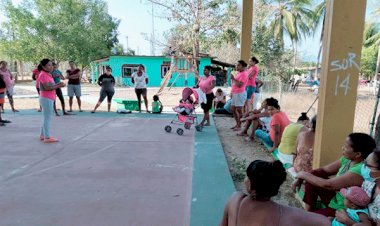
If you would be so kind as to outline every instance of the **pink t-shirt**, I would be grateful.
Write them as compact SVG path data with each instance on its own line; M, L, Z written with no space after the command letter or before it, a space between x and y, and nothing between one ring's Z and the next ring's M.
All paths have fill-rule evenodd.
M0 70L0 74L4 77L2 77L7 88L11 88L13 86L13 82L11 78L12 76L10 71L9 70L5 70L5 71Z
M209 94L213 92L212 90L212 86L213 82L214 81L216 80L214 76L210 75L207 78L206 76L200 77L199 86L199 87L205 94Z
M281 138L284 130L286 126L288 126L290 123L290 121L288 117L284 112L280 111L272 116L270 124L270 137L273 142L274 142L275 136L275 131L273 128L274 125L279 125L280 127L280 136L279 141L281 141Z
M49 84L50 86L54 86L55 84L54 80L51 74L47 72L43 71L41 71L41 72L37 80L37 81L40 85L40 96L46 98L53 100L55 100L56 94L55 90L45 90L42 84Z
M252 73L253 71L252 77L250 78L248 77L248 79L247 86L257 87L256 86L256 80L259 70L257 66L256 65L251 67L247 70L247 72L248 76Z
M235 75L235 80L239 81L244 83L243 86L239 87L235 84L235 81L232 81L232 88L231 90L232 94L236 94L240 93L245 92L246 87L248 79L248 76L247 71L241 71L243 72L238 72L236 76Z
M39 75L40 73L38 69L35 69L31 72L34 74L36 82L36 87L39 88L40 86L38 80Z

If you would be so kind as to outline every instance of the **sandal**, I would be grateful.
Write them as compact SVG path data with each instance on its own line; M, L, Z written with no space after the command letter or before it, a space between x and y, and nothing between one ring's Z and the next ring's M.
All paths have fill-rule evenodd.
M59 140L55 138L51 137L50 138L46 138L44 139L44 143L52 143L60 141Z
M7 120L0 120L1 123L11 123L11 121Z

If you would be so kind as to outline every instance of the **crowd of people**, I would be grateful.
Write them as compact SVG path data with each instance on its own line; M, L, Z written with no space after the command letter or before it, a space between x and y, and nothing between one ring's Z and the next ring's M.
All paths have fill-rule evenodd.
M279 101L272 97L265 98L259 106L260 88L264 83L257 78L259 71L257 58L251 57L248 64L240 59L236 65L236 75L231 75L231 92L230 97L220 88L215 90L215 78L211 73L212 67L206 66L195 87L205 96L201 104L204 114L200 126L210 126L210 110L214 107L215 113L230 114L234 117L234 126L230 128L249 142L258 140L268 147L268 152L275 153L279 160L272 162L256 160L249 165L246 171L245 185L247 193L237 192L228 200L221 225L367 225L380 224L380 149L376 149L376 143L372 137L363 133L352 133L348 135L342 147L342 156L334 162L316 169L312 167L314 145L317 117L309 118L306 113L302 113L296 122L292 123L284 110L280 106ZM33 73L33 78L36 82L36 89L39 95L39 110L44 114L40 134L40 140L47 144L59 141L51 135L50 126L54 114L59 115L56 106L56 96L60 101L63 115L70 115L73 110L73 97L77 97L78 111L82 112L81 103L81 72L71 60L65 77L58 69L58 65L48 59L43 59ZM304 191L303 199L305 210L284 206L270 200L279 190L286 177L285 167L291 165L297 176L291 188L296 192ZM142 64L132 76L140 113L142 97L147 113L162 113L163 106L157 95L153 96L152 112L148 110L147 87L149 79ZM6 61L0 61L0 126L11 122L1 118L6 94L13 112L17 112L14 106L13 95L14 78L8 69ZM115 93L115 79L112 75L112 67L105 67L105 73L98 78L98 84L101 88L98 101L92 112L93 114L107 97L107 110L110 111L112 99ZM66 109L62 88L66 86L65 79L67 79L67 94L69 98L69 110Z
M253 57L250 60L250 67L246 70L246 63L241 60L236 64L237 74L231 77L232 87L230 102L235 124L231 129L238 131L237 135L246 137L247 141L258 140L267 146L269 152L275 154L279 160L272 162L257 160L253 161L247 168L245 181L246 193L240 192L233 194L226 204L223 218L220 225L365 225L380 225L380 151L372 137L364 133L350 133L342 147L342 157L334 162L314 170L312 165L317 116L313 116L310 120L306 113L302 113L295 123L291 123L287 115L281 108L278 101L272 97L264 99L260 107L248 105L250 99L254 98L252 88L249 84L255 84L248 79L257 78L251 74L257 74L257 59ZM281 205L269 199L278 193L279 188L286 178L286 172L285 168L290 166L294 169L296 179L292 186L293 191L303 195L305 211ZM219 111L218 113L227 113L231 111Z

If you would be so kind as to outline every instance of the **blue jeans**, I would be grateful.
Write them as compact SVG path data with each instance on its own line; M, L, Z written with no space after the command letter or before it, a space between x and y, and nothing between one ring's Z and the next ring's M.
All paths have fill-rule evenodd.
M272 141L268 132L263 130L257 129L255 132L255 134L258 138L262 140L266 146L273 147L273 141Z
M43 118L41 130L41 136L43 136L45 138L50 138L50 132L51 120L53 116L54 110L54 102L53 100L48 98L40 97L39 100L40 104L42 108L43 116Z

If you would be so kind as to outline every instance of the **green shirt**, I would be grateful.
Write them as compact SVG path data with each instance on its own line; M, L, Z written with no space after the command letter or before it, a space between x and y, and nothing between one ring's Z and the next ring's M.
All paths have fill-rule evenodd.
M344 158L346 157L341 157L340 162L341 162L341 166L336 176L338 177L339 176L347 172L347 171L356 174L361 175L361 168L363 163L361 162L354 165L350 167L351 160ZM346 208L344 205L344 198L340 192L337 192L335 196L330 202L329 207L338 210L343 209L347 209Z
M152 104L152 112L155 113L160 113L161 111L161 105L159 101L154 101Z

